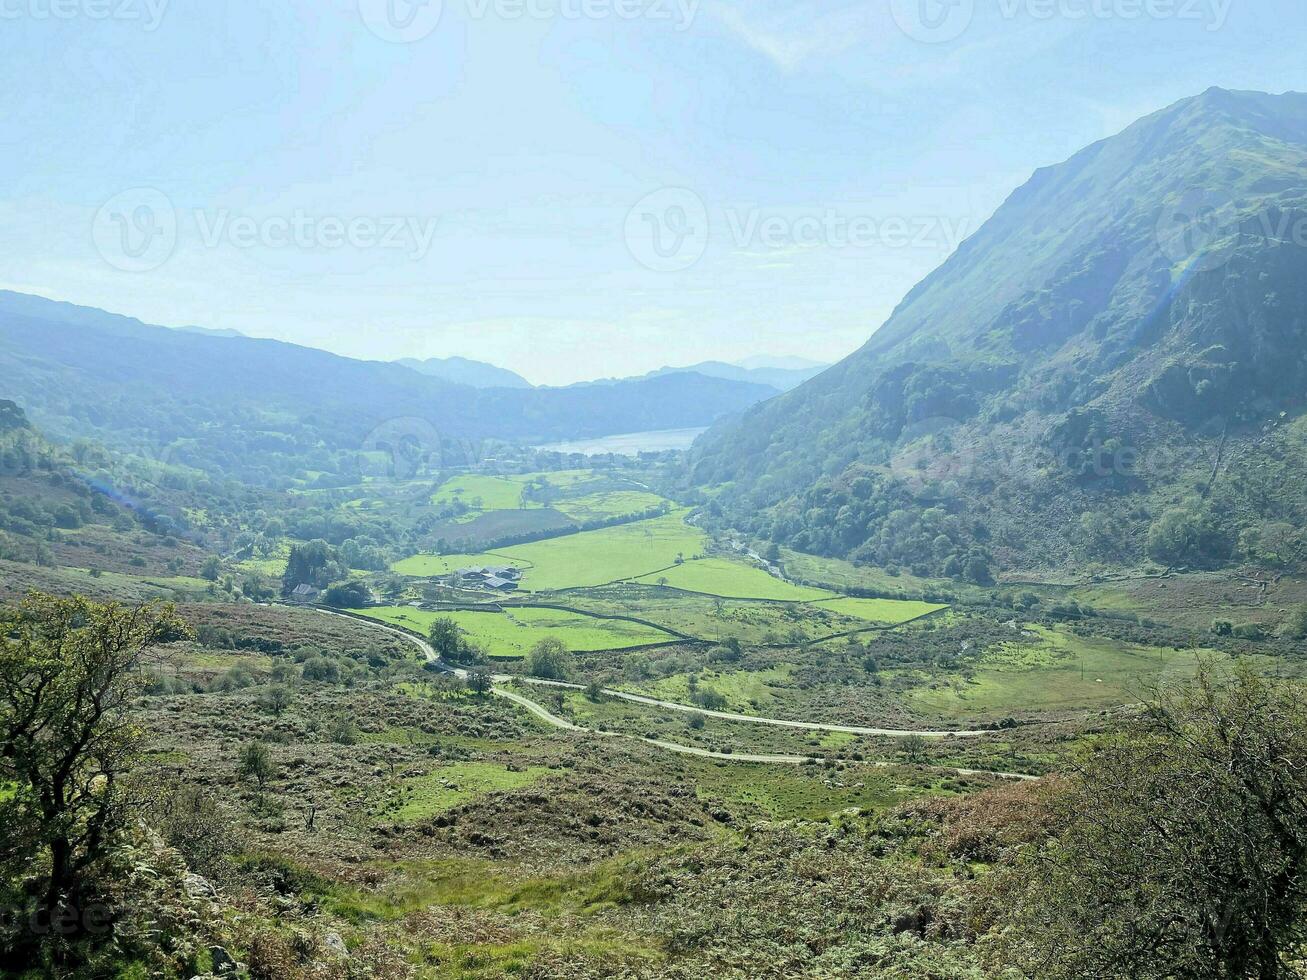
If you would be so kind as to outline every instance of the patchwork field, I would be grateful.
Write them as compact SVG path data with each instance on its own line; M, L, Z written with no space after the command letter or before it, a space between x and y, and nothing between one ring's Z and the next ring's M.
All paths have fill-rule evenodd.
M774 577L757 566L720 558L706 558L685 563L638 579L640 583L662 585L725 598L756 599L786 602L797 602L833 598L832 592L798 586Z
M678 510L658 518L563 536L529 544L498 549L496 553L528 566L523 578L523 588L540 591L596 586L650 574L673 566L679 557L688 560L698 556L706 545L706 537L701 531L684 523L686 511Z
M821 604L764 602L751 600L724 599L698 593L674 592L637 584L622 584L603 588L567 593L567 605L606 615L622 614L634 616L691 636L718 641L733 637L743 643L773 645L785 642L806 642L867 627L868 622L826 609Z
M814 606L830 610L871 622L893 624L907 622L948 608L941 604L923 602L919 601L840 597L815 601Z
M523 494L528 478L517 476L503 477L468 474L455 477L442 484L432 497L432 504L443 504L460 502L475 510L499 510L524 509Z
M661 630L630 621L606 619L555 609L515 606L501 612L453 611L445 612L396 607L378 607L355 611L361 615L426 634L435 618L446 617L453 619L471 640L485 647L489 656L496 658L518 658L524 656L540 639L557 638L573 651L585 652L621 649L673 641L674 636Z
M646 513L667 503L664 498L650 492L630 490L614 490L595 493L558 501L552 506L569 517L580 522L607 519Z

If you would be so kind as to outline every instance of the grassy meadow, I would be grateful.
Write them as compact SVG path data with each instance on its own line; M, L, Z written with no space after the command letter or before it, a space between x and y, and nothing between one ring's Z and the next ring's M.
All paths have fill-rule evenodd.
M470 640L484 647L491 658L520 658L542 639L556 638L571 650L578 652L614 650L674 641L675 637L659 629L623 620L607 619L557 609L520 606L511 606L499 611L435 611L401 607L376 607L355 611L362 615L425 634L435 619L445 617L454 620Z
M834 598L834 594L827 591L798 586L774 577L755 565L721 558L706 558L692 561L637 579L640 583L664 585L688 591L726 598L770 600L781 602L798 602Z

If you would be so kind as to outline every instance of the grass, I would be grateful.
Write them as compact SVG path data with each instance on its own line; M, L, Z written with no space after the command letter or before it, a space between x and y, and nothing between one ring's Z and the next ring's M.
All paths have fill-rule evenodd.
M574 520L581 521L600 520L644 513L658 507L665 502L664 498L650 492L629 490L616 490L589 494L555 502L552 507Z
M547 767L529 767L521 771L510 770L499 764L484 762L462 762L404 781L402 803L392 812L393 819L398 823L410 823L423 820L477 797L492 793L508 791L532 784L552 772Z
M710 689L724 696L727 702L726 710L741 713L757 713L772 706L783 697L783 692L791 683L794 665L781 663L763 670L751 671L703 671L697 675L699 689ZM692 703L688 675L679 674L630 687L635 692L683 704Z
M448 574L463 568L491 565L508 565L525 568L525 563L497 555L482 553L484 554L419 555L404 559L393 564L391 569L399 574L414 577L434 577Z
M356 611L364 616L425 633L436 618L446 617L454 620L471 640L486 647L490 656L496 658L521 658L540 640L551 637L559 639L571 650L581 652L623 649L674 640L670 634L638 623L600 618L562 610L516 606L502 612L432 611L401 607L377 607Z
M747 645L786 642L796 637L801 642L866 628L866 621L843 615L818 603L782 603L748 600L723 599L700 593L663 591L640 584L624 584L567 594L567 605L602 614L635 616L684 634L712 641L720 641L733 637Z
M523 577L523 587L537 591L596 586L649 574L674 565L678 556L689 559L701 553L707 541L703 532L684 523L685 510L678 510L661 517L500 549L497 553L529 566Z
M432 496L432 503L436 505L460 501L479 510L498 510L525 509L528 505L523 502L523 491L527 478L519 476L506 477L466 474L454 477L442 484ZM479 498L479 504L474 503Z
M254 864L282 868L300 892L321 898L326 908L352 922L397 921L435 906L488 909L508 915L530 912L547 916L569 913L591 915L632 901L629 881L640 860L638 855L605 860L587 869L553 876L533 874L505 863L476 858L454 857L407 861L375 868L386 875L380 885L370 889L335 882L280 855L266 855L253 859Z
M917 592L939 587L952 591L960 590L956 583L935 581L916 577L905 571L893 576L879 568L854 565L846 560L810 555L782 548L781 562L787 576L793 580L810 582L842 588L863 589L892 593L900 591Z
M279 542L274 552L267 557L261 559L251 558L234 565L237 570L245 574L256 574L271 578L279 579L284 575L288 561L292 543L286 539Z
M140 589L169 598L184 600L202 600L206 598L213 583L199 577L163 575L131 574L109 571L99 571L94 577L90 569L65 566L57 571L68 580L74 591L80 591L79 586L93 582L102 588L129 590Z
M785 602L800 602L832 597L832 593L821 590L798 586L774 577L756 566L721 558L707 558L686 562L676 567L638 578L644 584L664 584L677 588L724 598L755 599Z
M1191 677L1203 655L1219 661L1227 658L1213 651L1178 650L1127 644L1105 638L1085 637L1059 630L1030 626L1023 639L1003 644L983 656L971 679L944 679L906 691L906 699L913 708L947 718L955 718L1103 710L1138 701L1146 685L1158 681Z
M929 785L907 785L902 782L903 773L892 774L862 767L832 773L821 767L701 765L694 784L701 799L721 800L752 805L776 820L823 820L854 807L866 810L884 809L921 795L929 790Z
M948 608L944 605L919 601L841 597L815 602L815 606L871 622L893 624L903 623Z
M255 671L266 671L271 669L273 662L271 657L247 652L233 653L215 652L208 649L187 654L185 660L186 665L194 669L224 671L236 666L243 666Z

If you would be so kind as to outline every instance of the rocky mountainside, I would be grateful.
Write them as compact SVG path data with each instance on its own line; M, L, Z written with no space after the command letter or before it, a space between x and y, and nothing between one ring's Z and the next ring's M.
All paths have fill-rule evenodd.
M1307 94L1268 95L1214 89L1151 115L1056 166L1037 171L941 268L918 284L860 351L797 389L707 433L698 447L694 477L700 482L733 484L720 503L739 525L810 548L887 561L895 552L929 566L958 566L976 555L1007 565L1037 564L1070 556L1134 559L1130 530L1150 530L1165 510L1208 500L1232 460L1262 444L1270 426L1301 411L1307 391ZM1091 512L1111 522L1132 522L1104 549L1086 548L1068 531ZM893 513L898 534L916 542L907 552L883 542ZM1132 516L1125 497L1148 502Z

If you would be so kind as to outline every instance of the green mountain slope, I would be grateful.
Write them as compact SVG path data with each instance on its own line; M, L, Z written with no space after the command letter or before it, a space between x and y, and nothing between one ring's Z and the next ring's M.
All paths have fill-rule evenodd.
M396 440L417 441L427 452L442 451L458 462L480 455L483 440L542 442L650 430L701 426L774 394L769 387L688 374L577 389L476 389L429 377L401 365L358 361L277 341L212 336L145 325L133 319L20 294L0 293L0 396L16 400L45 431L60 438L91 438L108 446L166 459L258 484L277 484L296 471L336 472L361 451L384 449Z
M707 433L698 446L695 476L700 482L734 484L720 502L736 524L810 549L957 570L973 558L1021 566L1090 557L1111 561L1142 558L1147 532L1168 506L1202 510L1218 446L1224 444L1218 477L1233 456L1257 450L1268 422L1301 409L1307 389L1307 96L1212 91L1178 103L1032 177L939 269L916 287L861 350L811 381ZM1223 527L1220 545L1206 540L1175 557L1195 560L1234 556L1230 536L1243 528ZM1115 524L1100 548L1075 540L1088 513Z

